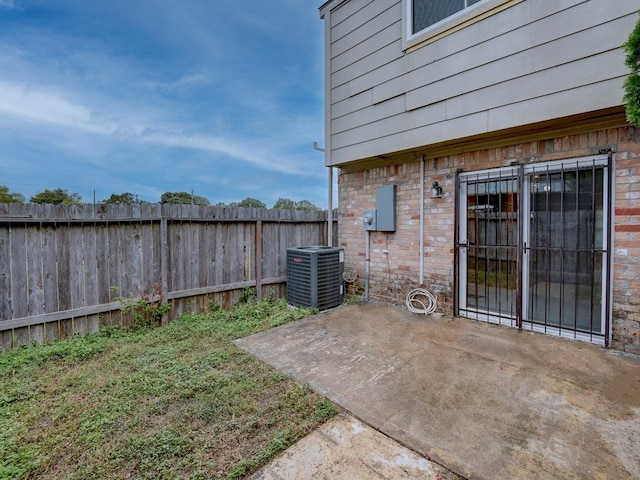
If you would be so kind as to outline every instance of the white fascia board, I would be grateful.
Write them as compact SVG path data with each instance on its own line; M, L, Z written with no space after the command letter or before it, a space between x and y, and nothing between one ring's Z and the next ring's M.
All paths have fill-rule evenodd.
M325 13L326 11L330 11L336 8L342 4L347 2L350 0L329 0L319 7L320 17L320 18L324 18L325 17Z

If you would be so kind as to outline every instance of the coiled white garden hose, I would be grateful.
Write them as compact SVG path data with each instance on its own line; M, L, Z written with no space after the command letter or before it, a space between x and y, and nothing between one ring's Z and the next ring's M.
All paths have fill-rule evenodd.
M437 305L437 294L434 294L423 288L416 288L409 292L406 298L406 305L408 310L413 313L418 313L427 315L435 312Z
M350 284L355 283L355 282L358 278L358 273L357 271L353 272L348 270L345 270L342 275L344 281Z

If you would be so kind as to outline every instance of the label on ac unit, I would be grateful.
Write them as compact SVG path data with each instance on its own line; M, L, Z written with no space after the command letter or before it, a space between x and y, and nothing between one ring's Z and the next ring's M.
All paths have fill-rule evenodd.
M344 250L340 250L339 255L339 261L340 263L344 263Z

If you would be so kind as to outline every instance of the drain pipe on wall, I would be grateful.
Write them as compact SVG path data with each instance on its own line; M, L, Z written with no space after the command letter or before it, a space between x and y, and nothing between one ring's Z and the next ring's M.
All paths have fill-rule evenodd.
M328 205L327 228L327 246L332 246L333 238L333 201L333 167L329 166L328 169ZM319 147L317 142L313 142L313 148L320 152L325 152L325 148ZM325 163L326 161L326 154L325 156Z
M329 170L328 177L328 213L327 246L331 247L333 240L333 205L332 201L333 197L333 167L329 166L328 169Z
M365 234L365 240L366 244L365 249L365 301L369 302L369 291L370 269L370 231L366 229Z
M417 313L429 315L435 312L437 307L438 292L432 293L424 287L424 255L425 251L424 230L424 209L425 171L425 157L423 154L420 166L420 226L419 241L420 263L420 270L419 287L410 291L406 298L406 305L408 310L413 313Z
M419 284L422 288L424 284L424 255L425 251L424 232L424 199L425 177L425 157L423 153L420 168L420 216L419 249L420 260L419 267Z

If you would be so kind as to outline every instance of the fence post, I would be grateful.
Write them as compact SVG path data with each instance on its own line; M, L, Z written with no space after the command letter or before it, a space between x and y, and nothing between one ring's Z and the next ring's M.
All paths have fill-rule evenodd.
M262 300L262 220L258 219L255 226L255 272L256 290L257 300L260 301Z
M166 302L168 293L168 277L169 273L168 258L168 221L163 211L163 207L161 205L160 224L161 250L161 290L162 302Z

